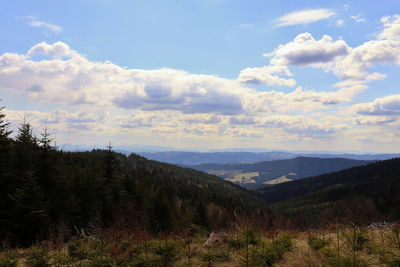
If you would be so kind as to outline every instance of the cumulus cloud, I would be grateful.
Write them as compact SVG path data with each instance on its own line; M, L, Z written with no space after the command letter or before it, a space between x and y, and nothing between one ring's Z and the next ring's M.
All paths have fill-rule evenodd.
M64 131L68 129L73 129L84 130L86 131L91 130L102 131L106 129L110 130L110 127L105 125L105 115L86 111L70 112L60 109L47 112L40 111L24 110L14 110L6 109L5 112L9 120L13 122L14 125L18 125L24 118L33 125L34 125L37 130L43 127L50 126L52 130L59 131Z
M130 116L122 116L115 119L119 122L119 126L122 128L126 128L131 129L136 128L151 127L153 126L153 122L156 118L156 116L152 114L139 114L135 113Z
M292 107L287 101L310 103L307 108L321 108L314 103L331 104L337 101L336 96L327 94L323 92L304 91L287 94L276 92L260 92L242 85L258 79L270 83L291 86L295 84L295 80L279 77L292 75L286 66L269 66L258 69L249 69L242 72L238 80L226 79L211 75L204 75L192 74L185 71L165 68L154 70L147 70L123 68L110 62L96 62L90 61L64 43L58 42L52 44L40 43L32 47L26 55L11 53L6 53L0 56L0 87L4 90L10 90L22 92L32 99L54 103L73 105L94 105L100 107L116 107L131 110L144 110L148 111L163 110L175 110L186 114L209 113L228 115L235 115L262 110L268 110Z
M389 95L391 96L387 96L380 98L375 99L373 102L369 103L365 103L357 104L352 107L355 112L361 115L383 116L394 115L400 115L400 95Z
M44 56L48 56L51 58L59 59L64 57L68 57L78 59L76 58L82 59L82 58L77 52L73 50L66 44L62 42L59 41L52 44L48 44L44 42L35 45L28 51L27 55L31 57L39 55Z
M285 15L276 19L276 24L279 26L288 26L302 24L306 24L314 22L321 20L326 19L336 14L335 13L334 11L330 9L307 9L305 10L295 11Z
M265 118L261 120L258 126L263 127L273 127L280 128L289 133L295 134L301 136L306 136L316 138L331 138L337 133L347 128L345 126L327 122L319 122L304 116L291 116L279 115L277 116L272 116Z
M381 19L383 26L382 32L377 35L377 39L368 41L356 47L351 47L343 40L334 40L329 35L324 35L320 40L316 40L310 33L304 33L297 35L293 41L281 45L272 52L263 55L271 57L270 64L273 66L285 67L294 66L309 66L321 68L327 72L331 72L337 76L344 82L350 82L354 84L360 84L385 78L387 75L375 72L371 73L368 71L376 65L400 64L400 15L394 15L392 16L386 16ZM263 76L260 74L262 69L268 69L270 65L262 68L250 68L245 71L251 74L246 76L248 81L260 81ZM270 77L271 75L266 77L273 81L273 78L281 83L288 82L279 77ZM341 85L341 82L336 85ZM243 77L242 80L246 81Z
M331 69L337 75L342 79L367 80L382 79L383 75L378 73L368 74L368 69L378 64L400 64L400 41L394 40L372 40L352 49L348 56L339 59L331 65L326 67Z
M383 31L378 35L379 40L380 39L399 40L400 38L400 15L396 14L397 15L389 16L385 16L381 18L381 22L383 23L384 27Z
M368 116L364 116L362 117L358 117L354 119L354 124L359 125L366 125L383 126L398 121L398 118L394 117L380 117Z
M241 71L238 77L238 82L246 84L257 84L264 83L271 86L286 86L291 87L295 85L296 81L292 78L283 78L277 75L292 76L293 75L286 66L266 66L259 68L247 68Z
M271 62L274 65L292 65L303 66L312 64L329 62L336 58L336 57L343 56L349 53L349 46L342 40L333 41L332 37L325 35L319 40L316 40L310 33L306 32L298 35L293 41L284 45L280 45L275 51L271 53L272 57Z

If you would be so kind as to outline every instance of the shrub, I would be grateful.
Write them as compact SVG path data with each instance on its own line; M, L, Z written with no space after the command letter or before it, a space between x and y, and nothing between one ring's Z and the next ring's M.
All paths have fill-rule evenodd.
M246 243L249 245L257 245L260 241L260 237L253 229L249 228L241 233L240 236L241 241L246 244Z
M312 236L308 239L308 243L310 247L314 250L318 251L323 248L327 246L331 243L331 240L327 239L322 239L316 236Z
M50 258L48 253L48 249L41 245L36 245L32 247L26 252L26 260L25 262L26 266L31 267L46 267L50 266L49 261Z
M244 247L244 243L239 239L228 239L227 242L230 247L236 249L240 249Z
M328 266L337 267L350 267L348 266L357 267L366 267L370 266L365 260L359 257L353 258L352 256L348 255L346 256L337 256L327 259Z
M7 250L7 251L0 253L0 267L14 267L18 266L18 254L11 250Z
M156 255L160 256L162 261L164 264L164 266L170 266L176 259L177 261L177 255L175 247L173 244L167 244L157 247L155 251Z
M359 251L363 249L369 242L369 239L367 230L363 228L355 227L352 230L346 231L343 234L345 240L348 245L349 249L353 251Z
M251 258L251 266L271 266L275 263L282 259L284 253L291 250L293 247L293 242L292 238L288 235L285 234L280 236L271 242L266 244L263 249L257 251L255 255Z
M164 266L160 263L159 259L152 257L148 257L146 260L146 258L142 256L138 256L133 262L133 266L136 267L155 267Z
M400 255L394 255L385 261L388 266L391 267L400 267Z
M70 257L67 253L63 252L58 252L51 255L52 263L57 266L62 265L70 266L73 261L74 261L72 257Z
M76 258L81 260L87 258L87 250L83 240L77 239L79 238L73 237L67 244L68 252L71 257Z

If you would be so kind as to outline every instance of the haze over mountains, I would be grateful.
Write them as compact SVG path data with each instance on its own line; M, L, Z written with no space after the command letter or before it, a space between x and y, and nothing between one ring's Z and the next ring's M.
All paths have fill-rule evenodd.
M168 148L156 147L125 146L113 148L118 152L128 155L132 153L136 153L149 159L191 168L214 175L249 189L253 189L266 185L272 185L312 176L328 173L366 164L377 161L400 157L400 154L376 154L372 153L368 154L321 152L309 151L311 152L281 151L255 152L251 151L228 151L206 152L182 151L170 150L172 151L156 151ZM63 145L58 148L64 151L87 151L94 148L89 146Z
M188 151L180 151L171 147L145 146L131 145L133 146L115 146L114 151L128 155L132 153L136 153L149 159L167 163L187 166L208 163L219 164L242 163L251 163L284 159L292 159L298 157L338 158L358 160L383 160L400 157L400 153L388 153L384 154L376 153L360 153L336 152L324 151L320 152L316 151L263 151L259 152L256 148L242 149L244 151L239 151L239 149L228 149L225 151L212 151L208 152ZM93 149L104 149L106 145L80 145L64 144L57 147L61 150L73 152L82 151L90 151Z

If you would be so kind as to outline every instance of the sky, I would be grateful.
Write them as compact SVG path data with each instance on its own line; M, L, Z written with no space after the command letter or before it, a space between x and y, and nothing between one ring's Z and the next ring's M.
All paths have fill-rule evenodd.
M1 1L0 18L0 103L15 132L24 118L32 124L37 135L46 127L59 144L104 145L111 141L114 146L156 146L199 151L245 148L272 150L285 150L383 152L400 152L400 4L399 0L364 1L230 0L137 0L25 1Z

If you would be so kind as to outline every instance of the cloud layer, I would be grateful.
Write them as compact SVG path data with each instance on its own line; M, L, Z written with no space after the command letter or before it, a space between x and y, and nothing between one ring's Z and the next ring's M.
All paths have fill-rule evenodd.
M49 125L65 136L73 130L98 135L119 134L126 136L128 141L132 135L179 140L194 139L206 142L212 139L225 142L264 140L264 145L293 142L316 142L323 145L327 140L339 142L346 137L363 144L372 140L365 135L385 126L388 136L383 136L378 140L396 140L400 137L394 134L400 127L400 95L392 95L381 97L367 103L355 103L356 97L368 88L369 82L386 78L387 74L376 71L378 65L400 65L400 15L394 15L381 18L382 30L372 39L352 48L343 40L326 35L317 38L308 32L300 33L290 41L265 54L269 61L266 65L246 68L240 71L236 79L228 79L212 75L197 74L170 68L148 70L123 67L108 61L92 61L73 49L65 42L46 43L42 42L32 46L26 53L5 53L0 56L0 91L20 94L31 101L59 105L67 108L43 112L35 111L7 110L9 118L14 121L20 120L24 115L38 125ZM296 79L294 68L317 68L337 76L337 82L330 88L315 90L302 87ZM309 23L336 15L334 11L325 9L315 9L290 13L279 19L281 26ZM258 87L263 84L269 87Z

